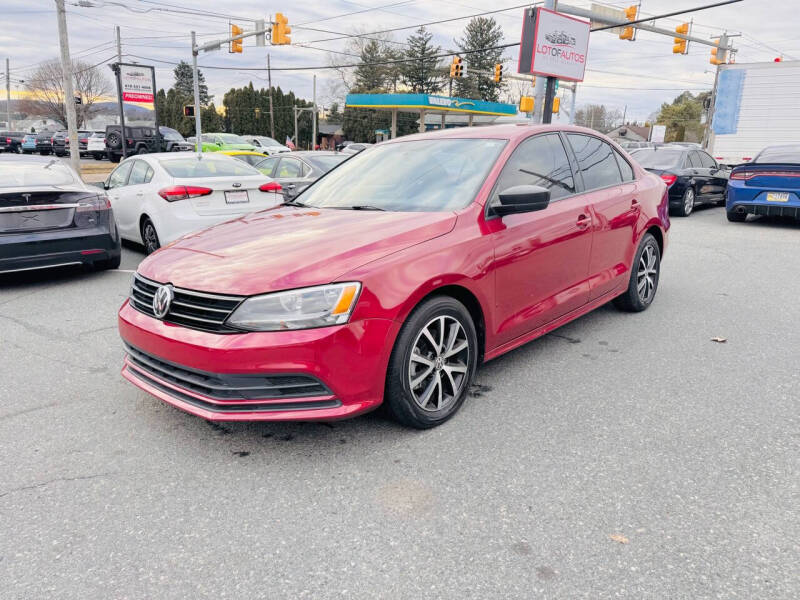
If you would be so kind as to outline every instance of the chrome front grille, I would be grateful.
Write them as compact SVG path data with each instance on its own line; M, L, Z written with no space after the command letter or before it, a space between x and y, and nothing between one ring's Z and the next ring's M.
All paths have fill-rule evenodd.
M244 298L239 296L222 295L212 294L179 288L174 288L174 299L166 316L163 321L205 331L223 333L233 333L242 331L226 325L225 322L228 317ZM143 277L136 273L134 278L130 294L130 300L131 306L143 313L156 319L152 304L155 292L161 284Z

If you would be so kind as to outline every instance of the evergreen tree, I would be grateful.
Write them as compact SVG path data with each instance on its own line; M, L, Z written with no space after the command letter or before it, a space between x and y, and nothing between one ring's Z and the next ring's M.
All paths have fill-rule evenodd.
M355 70L355 81L356 87L369 92L381 90L385 90L387 81L385 65L382 63L385 59L385 54L384 50L376 40L371 40L364 45L360 53L360 64Z
M223 132L225 129L225 125L223 116L219 114L213 102L202 109L201 115L202 127L204 131L211 132Z
M159 89L156 95L157 113L157 119L160 125L172 127L168 123L167 100L167 95L164 89Z
M174 73L175 83L173 87L186 104L192 104L194 96L193 77L192 66L182 60L174 69ZM208 87L205 82L204 76L201 70L198 69L198 77L200 102L202 106L206 106L210 101L212 97L208 93Z
M490 101L498 101L503 83L495 83L490 75L477 74L480 73L492 73L496 63L502 62L502 49L494 48L500 44L503 37L502 29L492 17L475 17L468 22L462 38L456 41L457 46L464 55L464 61L467 65L466 76L455 80L455 95L463 97L479 99Z
M400 63L402 82L409 87L412 93L418 93L427 94L439 92L442 88L442 72L437 66L438 59L436 57L441 51L441 46L434 46L431 42L433 35L422 26L409 36L407 41L408 47L404 56L407 62Z
M339 104L335 101L331 106L328 113L328 122L333 123L341 123L343 115L339 110Z

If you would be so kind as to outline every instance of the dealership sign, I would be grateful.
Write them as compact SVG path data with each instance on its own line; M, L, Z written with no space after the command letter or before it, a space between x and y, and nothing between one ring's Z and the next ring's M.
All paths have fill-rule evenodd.
M131 102L154 103L153 74L153 67L137 65L121 64L119 74L122 97L123 101Z
M583 81L586 64L591 23L544 8L525 9L518 67L518 72L522 73L554 77L565 80Z

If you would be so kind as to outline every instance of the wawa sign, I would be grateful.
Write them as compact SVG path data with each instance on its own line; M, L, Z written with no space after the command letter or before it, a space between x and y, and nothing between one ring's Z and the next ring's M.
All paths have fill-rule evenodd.
M562 80L583 81L586 64L591 23L544 8L525 9L518 65L518 73L557 77Z

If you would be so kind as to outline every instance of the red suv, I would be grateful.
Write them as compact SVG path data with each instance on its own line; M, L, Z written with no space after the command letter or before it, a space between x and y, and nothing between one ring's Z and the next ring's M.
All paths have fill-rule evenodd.
M386 403L391 414L406 425L425 429L444 422L462 406L478 365L540 336L610 301L627 311L644 311L655 298L669 223L665 183L640 168L619 147L594 131L575 127L514 125L460 129L405 137L367 149L326 174L291 202L185 236L142 261L118 319L127 352L122 375L134 384L178 408L209 420L326 420L354 416Z

